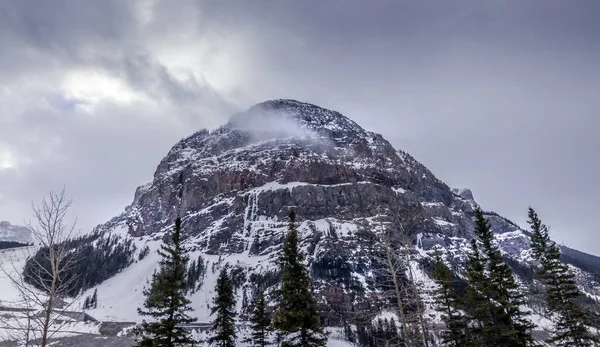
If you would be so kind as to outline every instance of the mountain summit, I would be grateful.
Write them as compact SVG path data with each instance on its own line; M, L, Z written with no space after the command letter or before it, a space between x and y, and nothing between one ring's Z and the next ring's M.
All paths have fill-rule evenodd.
M134 203L121 218L133 227L133 235L150 234L168 228L174 217L181 216L189 229L194 227L196 233L213 225L219 227L206 234L208 241L223 237L240 239L241 226L253 220L242 212L249 206L248 196L256 195L254 202L265 209L265 216L284 218L289 208L296 205L300 220L307 219L335 217L345 220L375 215L374 207L395 205L406 206L411 202L416 205L422 201L432 204L450 205L456 198L450 189L423 166L407 154L396 150L380 135L365 130L341 114L309 104L288 100L277 100L258 104L245 113L237 114L224 126L212 132L200 131L175 145L158 167L152 183L137 190ZM292 194L296 185L299 194ZM274 202L272 194L280 196ZM335 201L328 201L331 194ZM218 251L211 246L211 251Z

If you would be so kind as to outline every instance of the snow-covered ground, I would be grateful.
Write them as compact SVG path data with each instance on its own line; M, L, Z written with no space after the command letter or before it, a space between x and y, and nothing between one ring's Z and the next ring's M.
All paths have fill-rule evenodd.
M95 346L106 346L129 347L134 345L136 339L132 336L104 336L100 334L100 323L94 323L72 322L59 327L53 327L50 329L55 330L50 337L51 345L59 347L63 345L73 346L77 343L82 346L94 345ZM7 329L4 327L0 329L0 346L2 341L17 341L20 346L24 346L25 334L22 332ZM328 347L347 347L354 346L350 343L343 340L342 333L338 328L329 330L330 335L327 344ZM246 347L251 345L243 341L249 337L250 333L249 329L244 328L237 331L236 347ZM210 345L206 342L211 335L207 332L201 332L195 331L192 336L199 341L205 341L197 346L201 347L210 347ZM30 333L30 341L40 337Z
M24 267L28 257L33 256L37 250L37 246L28 246L30 247L25 247L10 249L0 250L0 306L12 302L19 301L21 300L16 289L12 284L10 278L17 278Z

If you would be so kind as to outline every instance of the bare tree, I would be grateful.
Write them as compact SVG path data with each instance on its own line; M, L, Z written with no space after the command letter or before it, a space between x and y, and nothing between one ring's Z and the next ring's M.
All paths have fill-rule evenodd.
M403 259L396 254L393 250L389 234L389 231L384 228L382 222L380 222L380 231L379 235L381 243L385 252L385 257L384 259L387 273L393 284L393 293L397 306L396 312L397 312L401 327L403 338L408 345L410 345L408 340L412 334L410 333L409 322L406 315L405 302L403 295L405 291L404 286L400 281L399 276L406 271L406 265Z
M405 228L399 216L389 212L383 215L379 215L379 223L378 240L384 255L377 260L384 265L383 269L379 269L380 274L384 277L388 287L392 285L392 289L383 294L388 297L392 297L396 304L395 310L398 316L402 338L405 346L429 346L428 331L428 323L424 316L425 308L422 301L422 292L416 280L413 267L415 261L412 254L414 250L411 240L409 230ZM410 221L417 217L407 216L407 222L416 225Z
M403 224L400 221L397 230L405 256L407 272L406 274L408 279L405 294L409 299L413 307L414 316L416 321L414 332L417 335L421 345L425 347L429 347L428 330L428 323L425 317L425 307L422 300L423 294L423 283L418 282L415 277L413 266L416 262L413 258L413 250L411 238L409 232L405 229Z
M64 301L72 292L72 288L78 278L75 274L69 273L77 263L78 257L74 251L68 249L67 243L74 235L76 221L69 223L65 220L72 204L72 200L67 198L64 189L60 193L51 192L48 196L43 198L39 205L32 204L34 220L25 224L31 231L37 243L41 257L29 256L29 268L26 275L13 260L9 262L10 269L3 263L1 269L5 276L9 278L22 300L18 304L23 315L13 321L7 328L20 335L19 340L24 341L26 346L36 346L47 347L49 339L63 328L66 323L64 314L76 300Z

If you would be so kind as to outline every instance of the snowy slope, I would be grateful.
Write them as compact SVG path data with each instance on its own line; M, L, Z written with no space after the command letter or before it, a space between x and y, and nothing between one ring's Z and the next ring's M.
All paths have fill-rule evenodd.
M20 273L24 267L28 258L35 254L38 248L37 246L30 246L21 248L0 250L0 304L7 304L19 301L21 301L17 290L12 284L11 278L18 279Z

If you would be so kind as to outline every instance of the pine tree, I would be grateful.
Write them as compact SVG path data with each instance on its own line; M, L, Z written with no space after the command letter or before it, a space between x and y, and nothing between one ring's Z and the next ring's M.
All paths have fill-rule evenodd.
M481 244L481 250L483 257L479 254L479 247L476 242L472 242L472 253L469 259L467 272L470 289L468 299L472 300L469 310L472 317L477 322L470 331L470 335L485 346L533 346L534 342L530 332L534 326L526 317L527 312L522 311L521 307L525 302L524 298L510 268L503 260L502 255L498 247L494 242L494 236L488 221L484 218L482 210L478 209L475 211L476 223L475 233Z
M192 318L186 313L194 310L189 306L190 302L185 296L186 286L186 267L188 260L185 249L182 244L181 235L181 221L178 217L175 222L175 226L169 243L162 244L159 252L161 258L159 270L153 276L150 287L144 290L145 299L144 306L145 310L138 308L139 314L150 317L154 320L150 322L144 320L137 334L142 336L137 346L142 347L151 347L158 346L170 347L188 345L195 343L190 334L180 325L195 322L196 318Z
M354 343L356 342L356 335L351 326L346 322L344 322L344 328L343 326L344 332L344 336L345 340L353 344Z
M375 336L376 332L373 324L365 326L366 325L357 325L357 342L359 346L374 347L376 346Z
M460 312L461 304L453 285L453 274L449 267L445 264L436 249L435 260L435 264L433 276L438 288L434 291L436 307L436 310L442 314L442 319L446 326L446 331L442 332L442 342L447 346L457 347L464 346L468 343L467 334L467 322L465 316Z
M289 228L279 260L282 274L282 283L279 292L280 298L279 307L273 317L273 326L277 331L277 336L282 347L303 346L301 347L324 346L328 339L320 324L317 302L310 290L311 281L307 269L303 264L304 254L299 250L298 235L295 225L295 215L293 211L289 214Z
M191 291L192 293L195 291L195 287L197 276L197 269L196 260L192 260L188 267L186 279L187 279L186 284L186 291Z
M397 345L399 336L398 335L398 330L395 319L392 316L388 322L386 319L386 337L388 341L389 341L391 345Z
M91 297L87 296L86 297L84 301L83 308L84 310L92 308L91 307Z
M214 344L219 347L234 347L236 338L235 323L236 311L235 313L236 300L234 295L233 284L229 272L229 267L227 263L220 271L215 288L216 294L213 300L213 304L211 308L211 315L217 314L212 324L211 332L214 334L209 340L209 344Z
M476 240L472 239L470 245L471 249L466 262L467 290L465 301L466 310L471 323L468 327L467 332L471 341L471 346L484 346L484 341L490 340L494 336L484 336L484 334L489 332L483 328L493 324L492 315L493 303L490 298L485 296L487 282L487 278L485 272L485 261L478 249Z
M384 322L382 318L377 318L374 323L373 326L373 330L372 334L374 338L378 343L378 345L385 345L387 341L386 342L385 335L385 326Z
M90 307L97 308L97 299L98 301L97 293L97 289L95 289L92 297L90 303Z
M584 310L577 301L583 296L576 282L574 276L560 259L561 254L560 249L550 238L547 226L543 224L536 212L530 207L528 213L531 234L531 247L534 258L540 263L540 267L536 273L537 277L545 285L548 311L556 317L556 328L553 337L547 340L559 346L567 346L582 347L593 346L600 342L599 338L590 332L593 324L589 313Z
M250 319L252 332L250 337L244 341L255 347L264 347L270 344L269 337L269 327L271 322L266 310L266 306L264 294L260 292L254 302L252 313Z

